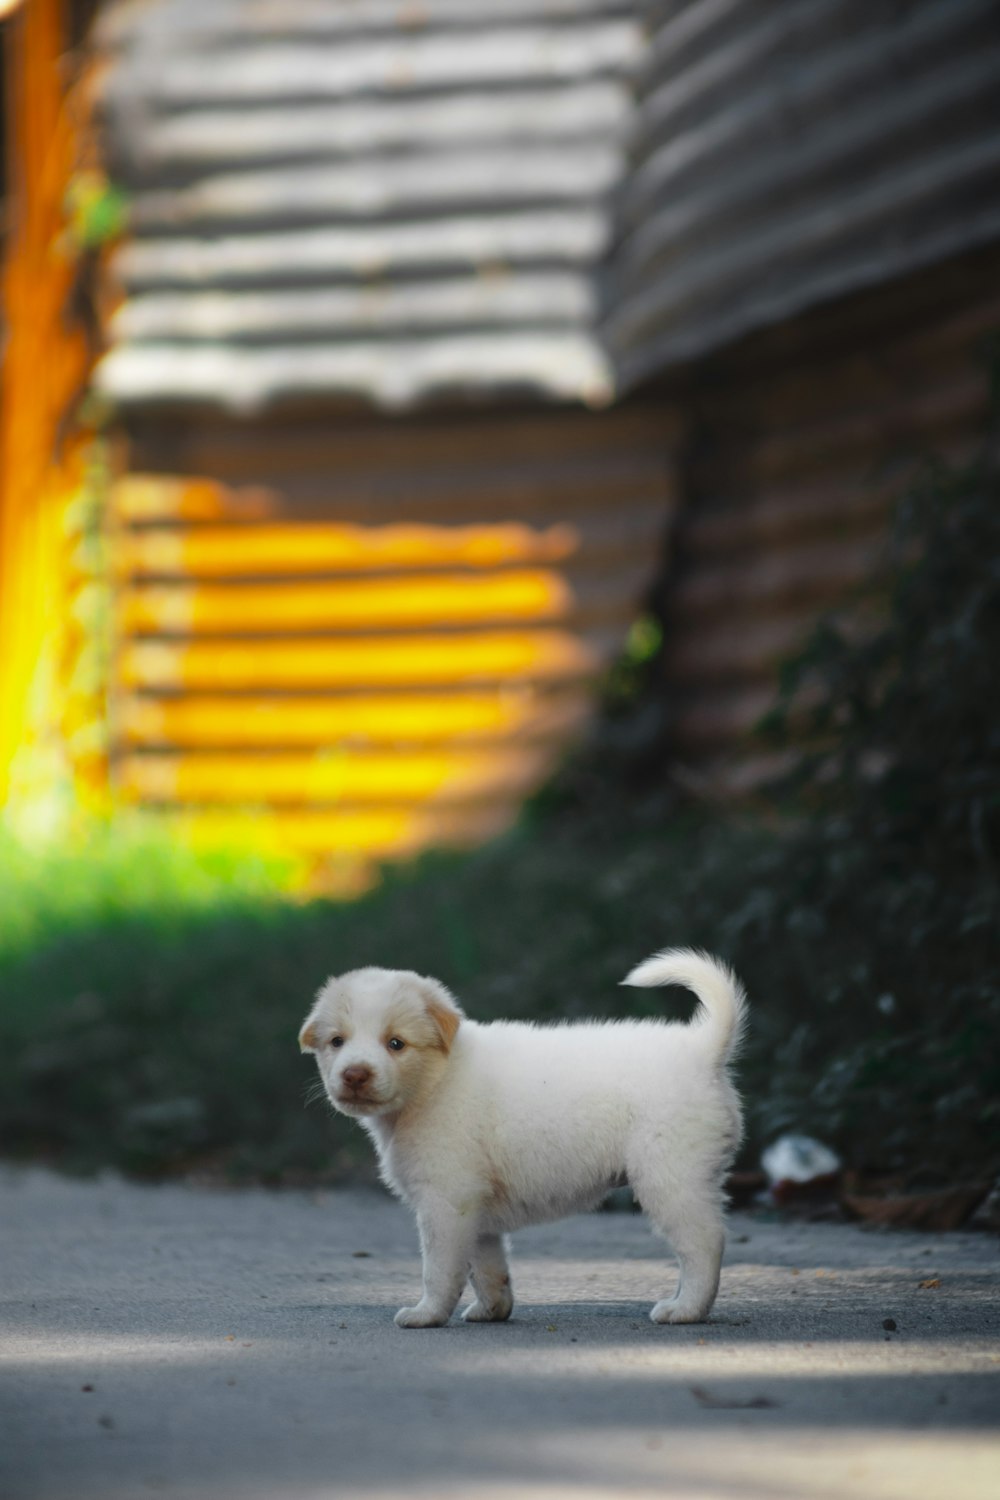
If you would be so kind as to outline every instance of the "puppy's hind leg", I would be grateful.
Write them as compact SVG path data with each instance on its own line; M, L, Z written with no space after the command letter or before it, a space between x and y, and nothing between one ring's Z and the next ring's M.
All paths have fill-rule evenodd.
M721 1197L714 1184L705 1183L696 1189L651 1173L647 1170L631 1175L632 1185L644 1209L653 1223L665 1236L679 1263L679 1282L674 1296L657 1301L649 1316L654 1323L697 1323L706 1319L716 1298L725 1239Z
M477 1298L463 1312L463 1320L470 1322L504 1321L509 1318L513 1307L513 1296L503 1238L497 1234L483 1234L478 1237L472 1256L469 1276Z

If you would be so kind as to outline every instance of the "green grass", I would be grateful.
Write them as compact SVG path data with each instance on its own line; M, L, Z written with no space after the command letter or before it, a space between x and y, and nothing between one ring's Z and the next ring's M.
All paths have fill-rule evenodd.
M231 907L258 907L272 900L287 884L291 866L283 861L224 851L196 852L167 837L155 825L141 819L124 818L113 827L94 820L63 840L50 838L35 846L0 827L0 964L45 943L56 930L65 936L115 922L121 918L141 916L152 928L167 931L200 912L211 911L221 903Z

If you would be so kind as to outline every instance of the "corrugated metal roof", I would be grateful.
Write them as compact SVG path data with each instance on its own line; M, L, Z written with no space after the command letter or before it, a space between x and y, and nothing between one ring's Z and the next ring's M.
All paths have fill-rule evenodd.
M632 5L611 0L425 0L421 3L311 0L124 0L107 10L97 37L109 65L105 97L108 151L115 176L132 195L132 236L114 260L126 298L111 323L111 348L99 370L99 384L122 405L191 400L246 410L297 394L331 394L395 407L438 396L515 393L600 404L611 396L610 370L593 331L595 268L608 242L608 196L620 180L629 80L641 43Z
M818 303L903 274L1000 236L1000 11L993 0L802 0L764 7L755 0L663 0L646 8L651 37L632 136L632 168L621 198L606 330L625 388Z

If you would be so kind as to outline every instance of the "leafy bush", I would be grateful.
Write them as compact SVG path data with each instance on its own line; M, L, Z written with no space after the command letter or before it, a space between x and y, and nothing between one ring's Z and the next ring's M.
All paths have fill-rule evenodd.
M764 728L774 743L807 746L779 796L809 818L783 848L770 882L772 908L766 931L777 946L788 928L807 933L817 970L818 1015L806 1018L778 1048L780 1098L804 1117L810 1082L814 1115L855 1155L891 1164L917 1160L956 1174L1000 1163L1000 711L995 669L1000 653L1000 475L989 452L963 467L929 464L899 502L884 571L837 614L822 622L806 650L785 669L781 704Z

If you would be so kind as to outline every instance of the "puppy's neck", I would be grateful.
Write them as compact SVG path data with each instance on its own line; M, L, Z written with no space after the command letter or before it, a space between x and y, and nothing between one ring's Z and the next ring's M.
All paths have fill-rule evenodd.
M406 1196L403 1178L402 1162L407 1156L406 1142L412 1128L420 1118L427 1093L422 1092L408 1101L395 1113L364 1117L361 1122L372 1140L378 1156L381 1175L392 1190Z
M419 1112L420 1100L410 1099L400 1109L390 1113L363 1117L361 1122L373 1140L380 1154L384 1156L398 1136L405 1134L407 1122Z
M372 1138L381 1156L388 1150L392 1143L399 1121L401 1117L399 1113L389 1115L369 1116L363 1118L361 1122Z

